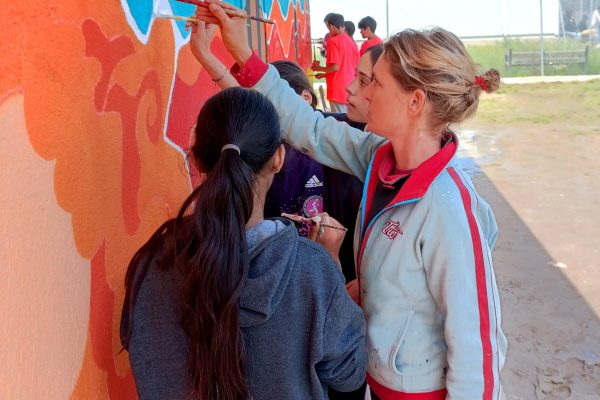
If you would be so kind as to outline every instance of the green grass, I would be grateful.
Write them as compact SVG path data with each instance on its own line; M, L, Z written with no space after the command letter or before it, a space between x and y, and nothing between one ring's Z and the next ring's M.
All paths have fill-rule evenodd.
M478 42L465 42L467 49L475 62L481 65L484 69L494 68L500 71L502 77L536 76L541 74L539 66L513 67L509 74L505 66L505 54L511 47L514 52L521 51L539 51L539 40L535 39L503 39L505 40ZM588 42L584 42L573 39L558 39L546 38L544 42L544 47L546 51L584 49ZM544 69L545 75L583 75L584 71L583 66L579 65L557 66L546 65ZM600 49L595 48L594 43L590 44L588 70L587 74L591 75L600 74ZM317 59L325 66L325 61L317 50ZM324 79L316 81L324 83Z
M476 116L472 122L476 124L527 125L537 125L563 128L581 134L600 134L600 79L590 81L580 82L525 84L502 85L498 92L482 96Z
M539 40L535 39L505 39L500 41L492 42L466 43L467 49L475 61L486 69L493 68L498 69L503 77L516 76L530 76L540 75L540 70L539 66L529 66L517 67L513 66L509 74L505 65L505 53L512 48L513 52L524 51L539 51ZM543 42L545 51L568 50L573 50L584 49L588 43L579 41L572 39L547 39ZM585 74L583 66L579 65L561 65L557 66L545 65L544 70L544 75L581 75ZM595 48L594 44L590 45L588 70L587 74L600 74L600 49Z

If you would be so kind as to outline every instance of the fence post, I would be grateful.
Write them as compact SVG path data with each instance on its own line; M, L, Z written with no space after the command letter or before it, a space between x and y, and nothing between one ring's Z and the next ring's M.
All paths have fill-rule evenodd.
M541 76L544 76L544 52L543 21L543 0L540 0L540 66Z
M388 0L386 0L386 40L389 40L389 4Z
M588 44L585 49L584 58L584 71L587 76L588 70L589 50L590 46Z

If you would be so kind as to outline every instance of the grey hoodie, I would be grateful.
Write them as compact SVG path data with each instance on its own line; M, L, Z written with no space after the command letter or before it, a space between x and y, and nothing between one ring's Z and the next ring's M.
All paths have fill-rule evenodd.
M250 272L240 300L241 311L240 318L247 355L247 381L252 400L273 399L327 399L327 385L339 391L351 391L361 386L365 377L366 364L365 341L365 321L361 310L349 297L345 289L343 278L336 265L321 246L298 236L295 226L280 220L267 220L247 231L251 262ZM141 285L134 304L131 337L129 346L130 360L140 399L187 399L190 393L187 372L187 338L180 325L179 288L174 270L163 271L152 261ZM122 316L122 332L128 321L129 312L125 309Z

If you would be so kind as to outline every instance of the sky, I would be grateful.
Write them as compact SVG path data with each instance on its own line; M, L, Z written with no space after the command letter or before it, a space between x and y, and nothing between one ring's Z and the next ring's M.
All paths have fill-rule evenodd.
M422 29L432 25L440 26L453 32L461 37L521 34L540 34L540 2L542 3L544 19L544 32L553 33L558 32L559 0L421 0L417 1L397 0L388 0L389 12L389 34L407 28ZM357 24L360 19L368 15L372 16L378 24L376 33L384 39L386 35L386 0L310 0L312 38L322 38L327 31L323 21L324 16L331 11L343 14L344 18ZM353 37L357 40L361 39L358 30Z

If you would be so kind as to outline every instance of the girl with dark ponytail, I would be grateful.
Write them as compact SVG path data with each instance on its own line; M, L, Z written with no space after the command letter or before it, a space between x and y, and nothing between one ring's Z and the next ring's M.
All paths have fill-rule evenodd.
M254 91L232 87L209 99L200 112L195 130L196 139L191 151L198 168L206 174L206 180L189 195L175 219L164 223L132 259L126 277L126 294L121 323L122 346L128 350L139 396L143 399L195 399L208 400L325 398L328 384L340 390L352 390L361 385L365 373L364 322L361 311L346 294L343 279L326 251L317 244L299 237L293 225L280 219L264 220L263 211L266 193L284 161L285 151L281 143L279 123L274 107L266 98Z

